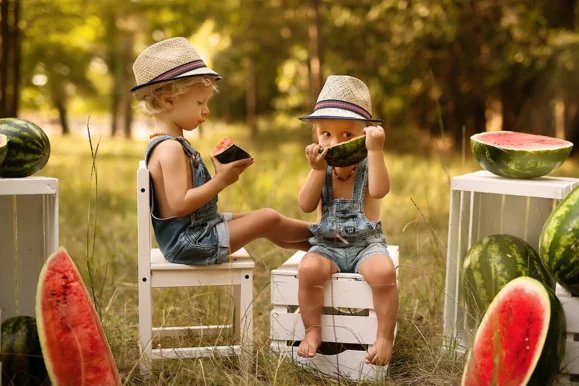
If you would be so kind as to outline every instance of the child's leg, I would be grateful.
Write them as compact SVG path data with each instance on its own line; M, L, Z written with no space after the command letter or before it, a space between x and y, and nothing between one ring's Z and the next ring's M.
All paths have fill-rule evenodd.
M392 355L394 336L394 331L396 323L398 311L398 293L396 285L396 277L394 264L388 256L384 255L375 255L368 258L360 263L358 270L372 289L374 307L378 321L378 329L375 343L366 356L366 363L384 366L390 361Z
M274 242L286 245L295 243L295 249L302 249L307 246L305 243L308 239L312 235L308 227L310 223L286 217L271 209L261 209L255 211L234 215L232 219L228 223L230 234L230 247L231 251L235 251L243 247L253 240L264 237L269 239Z
M297 354L302 357L314 357L318 348L321 343L321 313L324 298L323 285L337 269L336 265L330 260L320 255L313 253L308 253L302 260L298 268L298 279L299 283L298 298L302 320L306 331L304 339L300 343Z

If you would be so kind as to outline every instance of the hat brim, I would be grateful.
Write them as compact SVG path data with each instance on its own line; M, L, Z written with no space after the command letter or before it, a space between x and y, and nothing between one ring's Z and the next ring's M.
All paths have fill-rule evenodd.
M140 100L146 95L154 88L160 84L182 79L191 77L200 76L214 76L218 80L222 79L222 76L216 72L206 67L205 67L192 70L184 73L169 79L165 79L156 81L153 81L136 86L130 89L130 91L137 100Z
M384 121L381 119L369 119L362 116L351 111L346 110L337 108L323 108L315 111L308 116L303 117L299 117L299 119L306 122L311 120L320 119L352 120L364 121L366 122L381 123Z

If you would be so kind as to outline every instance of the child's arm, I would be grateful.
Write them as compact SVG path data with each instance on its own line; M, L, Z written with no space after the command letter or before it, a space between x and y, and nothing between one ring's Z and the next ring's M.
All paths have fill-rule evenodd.
M371 197L378 199L384 198L390 189L390 183L388 171L384 161L383 148L385 138L384 129L380 126L371 126L365 128L366 138L366 146L368 150L368 191Z
M212 158L216 168L216 176L200 187L188 188L188 182L191 177L183 160L184 155L181 144L176 141L165 141L158 145L161 151L158 158L161 167L165 192L171 212L178 216L185 216L200 208L208 202L225 188L238 180L241 173L253 163L253 159L236 161L225 165L220 163Z
M313 212L318 206L321 199L322 189L325 181L327 166L325 158L327 152L327 148L320 154L317 153L321 146L317 144L312 144L306 147L306 156L312 168L308 175L306 182L299 193L298 200L301 210L307 213Z

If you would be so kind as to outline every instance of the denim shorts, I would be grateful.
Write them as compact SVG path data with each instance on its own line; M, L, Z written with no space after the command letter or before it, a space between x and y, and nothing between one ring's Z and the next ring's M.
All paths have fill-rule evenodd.
M176 245L164 259L172 263L192 265L206 265L224 263L228 261L229 252L230 236L229 228L227 222L232 219L232 213L218 213L218 215L205 223L200 225L197 224L190 226L180 235Z
M315 253L327 258L336 264L339 273L358 273L359 265L365 260L374 255L385 255L390 257L387 247L387 243L383 242L378 242L367 245L342 247L334 247L323 245L315 245L310 248L308 253Z

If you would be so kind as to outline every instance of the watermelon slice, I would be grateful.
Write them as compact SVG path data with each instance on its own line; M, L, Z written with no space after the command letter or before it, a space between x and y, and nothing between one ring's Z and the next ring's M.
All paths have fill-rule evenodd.
M230 163L235 161L244 159L251 158L250 154L246 151L237 145L228 137L224 137L209 154L213 156L222 164Z
M8 152L8 138L5 134L0 134L0 165L2 164L5 159Z
M510 131L500 131L475 134L470 139L472 151L475 157L484 169L492 173L505 178L528 179L540 177L549 174L562 165L569 155L573 146L571 142L551 137Z
M340 167L350 166L360 162L367 157L367 151L365 143L366 135L354 138L348 141L337 144L329 147L325 158L329 166ZM320 149L319 151L320 155L324 149Z
M473 347L469 354L462 377L462 386L550 386L555 381L565 350L566 325L562 306L554 292L538 281L529 277L519 277L509 282L497 295L489 307L477 332Z
M45 263L39 277L36 298L36 316L41 347L50 379L54 385L121 385L120 377L104 331L85 285L74 263L64 248L58 248Z

